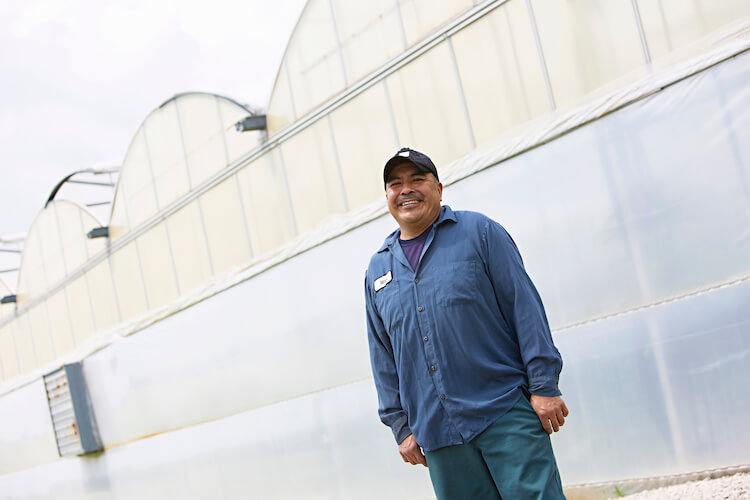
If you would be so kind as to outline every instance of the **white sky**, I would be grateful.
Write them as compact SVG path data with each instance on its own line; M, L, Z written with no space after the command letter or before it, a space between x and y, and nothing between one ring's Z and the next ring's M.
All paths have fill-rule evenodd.
M96 164L119 164L141 122L155 108L178 92L203 91L225 95L255 107L266 108L281 57L306 0L132 0L1 0L0 5L0 94L3 100L0 109L0 236L27 231L56 183L70 172ZM0 252L0 270L18 266L18 256ZM13 289L16 285L16 275L0 273L0 277Z

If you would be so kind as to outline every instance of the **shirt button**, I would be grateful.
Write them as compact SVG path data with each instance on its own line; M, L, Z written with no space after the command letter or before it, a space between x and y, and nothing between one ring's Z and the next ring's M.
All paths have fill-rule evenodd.
M417 284L419 283L419 279L417 278L416 277L414 281L416 285Z
M432 371L436 371L436 367L434 365L430 367L431 372Z
M425 342L428 341L428 336L424 336L423 339Z
M418 309L419 312L422 312L423 311L423 307L421 306L419 306Z
M440 397L441 400L445 400L446 399L446 395L445 394L441 394Z

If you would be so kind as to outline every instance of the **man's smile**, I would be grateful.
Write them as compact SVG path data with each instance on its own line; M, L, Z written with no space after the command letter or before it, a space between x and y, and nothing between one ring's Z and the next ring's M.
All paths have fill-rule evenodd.
M420 202L422 200L411 199L409 200L407 200L399 204L399 206L404 207L406 207L414 205Z

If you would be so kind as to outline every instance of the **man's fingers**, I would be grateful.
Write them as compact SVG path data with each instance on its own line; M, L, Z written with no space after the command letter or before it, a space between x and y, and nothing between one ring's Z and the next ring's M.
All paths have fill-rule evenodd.
M563 411L559 411L557 414L557 420L560 427L561 427L564 425L565 421L565 416L567 416L565 412Z
M426 459L425 457L419 449L415 454L414 453L413 460L410 462L414 465L420 465L420 464L426 467L427 465Z
M530 402L532 407L537 414L544 429L549 434L559 431L564 424L565 420L569 413L568 409L563 400L558 396L550 397L540 396L532 394L530 397Z
M413 465L422 465L427 466L426 458L420 451L415 453L402 454L402 458L404 462L409 463Z
M414 465L422 464L427 467L426 459L413 435L410 435L400 443L398 447L399 452L404 462Z
M552 434L552 427L548 418L540 418L540 420L544 429L548 434Z

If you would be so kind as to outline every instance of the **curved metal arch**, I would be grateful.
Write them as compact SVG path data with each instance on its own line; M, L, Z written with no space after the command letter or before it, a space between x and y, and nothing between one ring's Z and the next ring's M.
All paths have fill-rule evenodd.
M115 173L119 171L120 167L111 167L93 168L93 167L75 171L65 177L54 187L45 203L44 208L52 201L53 201L56 195L63 185L76 175L85 173L96 174Z
M252 110L247 104L243 104L230 97L219 94L201 91L190 91L186 92L178 93L166 100L155 109L160 109L162 108L171 102L183 97L201 95L206 96L210 96L227 101L240 107L247 111L251 115L255 115L256 111ZM151 112L147 117L151 115Z

